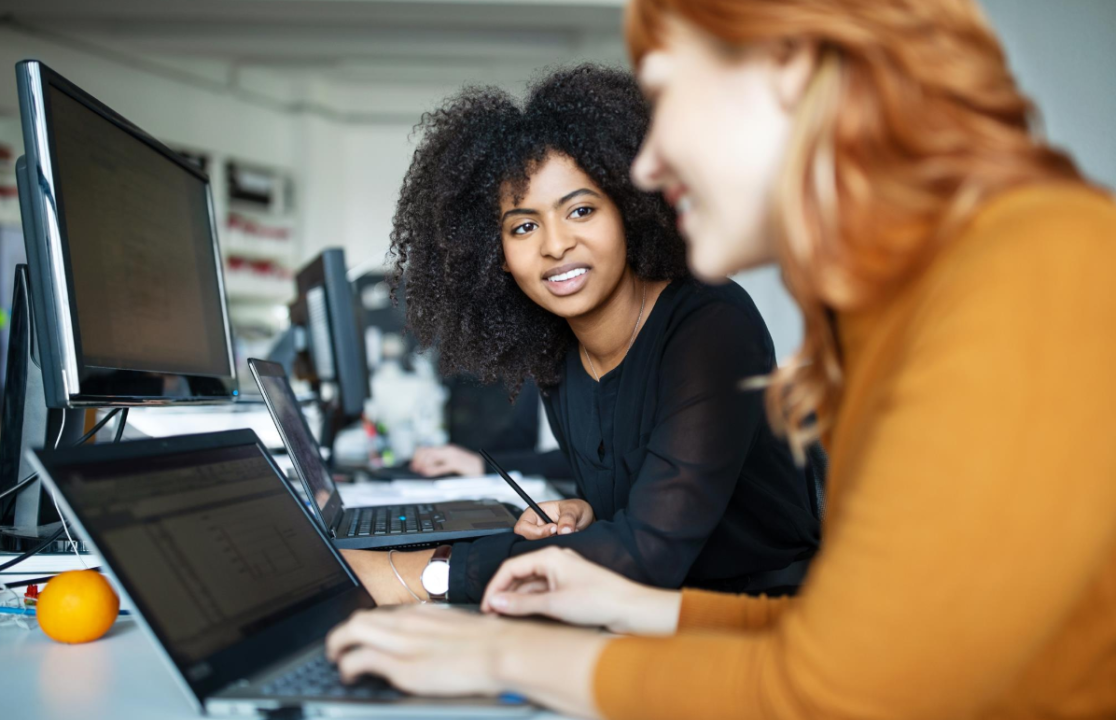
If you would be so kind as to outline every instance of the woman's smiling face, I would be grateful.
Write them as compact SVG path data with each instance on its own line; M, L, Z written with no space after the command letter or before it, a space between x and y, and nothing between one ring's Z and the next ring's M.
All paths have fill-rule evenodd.
M522 291L535 303L563 319L579 317L601 306L615 290L627 269L627 249L623 220L617 207L573 160L563 154L551 153L532 171L523 197L517 202L506 185L501 200L501 234L505 265Z
M768 49L731 50L681 20L670 19L662 47L648 52L640 63L638 78L645 93L654 105L652 126L632 169L633 180L641 189L661 191L678 213L679 229L687 240L690 269L707 280L721 279L740 270L776 261L772 216L773 198L792 130L794 100L810 68L792 54L782 59Z

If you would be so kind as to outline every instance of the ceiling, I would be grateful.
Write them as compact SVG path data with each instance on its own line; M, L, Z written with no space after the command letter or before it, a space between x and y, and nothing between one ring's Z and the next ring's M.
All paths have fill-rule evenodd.
M625 59L621 35L623 0L489 0L480 3L469 0L219 0L0 0L0 27L59 43L188 80L244 90L262 98L288 104L323 103L336 113L359 113L375 94L392 93L393 106L406 107L412 94L417 107L428 103L429 98L470 82L519 87L537 68L582 60L621 64Z

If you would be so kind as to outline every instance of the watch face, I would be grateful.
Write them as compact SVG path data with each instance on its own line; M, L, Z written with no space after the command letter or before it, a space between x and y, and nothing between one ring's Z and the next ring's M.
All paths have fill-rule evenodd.
M428 594L432 596L444 596L448 592L449 578L449 563L441 561L436 561L429 564L424 570L421 576L421 583Z

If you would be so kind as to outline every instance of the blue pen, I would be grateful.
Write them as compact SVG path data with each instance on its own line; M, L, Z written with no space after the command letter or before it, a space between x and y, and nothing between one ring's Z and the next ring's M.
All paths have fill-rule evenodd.
M0 607L0 614L8 614L30 616L36 616L36 611L32 608L24 608ZM131 615L130 611L126 610L120 610L119 615Z

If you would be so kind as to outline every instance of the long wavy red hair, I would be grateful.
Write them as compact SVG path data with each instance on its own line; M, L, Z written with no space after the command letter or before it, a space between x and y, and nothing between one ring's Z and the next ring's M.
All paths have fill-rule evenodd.
M936 248L954 234L990 196L1017 185L1048 181L1084 182L1070 158L1046 145L1032 130L1033 106L1017 87L997 39L976 3L970 0L633 0L628 10L626 33L633 62L663 43L666 17L675 16L731 47L809 41L818 44L819 62L796 116L794 134L774 209L782 229L779 245L784 280L805 316L804 342L794 359L771 377L767 403L773 424L788 435L798 454L824 430L841 394L842 374L831 311L851 311L877 301L928 263Z

